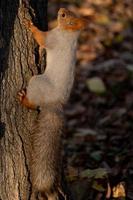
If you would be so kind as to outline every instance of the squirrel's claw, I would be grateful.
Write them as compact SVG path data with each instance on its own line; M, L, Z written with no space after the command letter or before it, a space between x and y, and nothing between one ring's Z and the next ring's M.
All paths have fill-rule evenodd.
M23 24L27 29L31 29L30 28L33 24L31 20L25 18L24 20L23 18Z
M26 89L22 89L22 90L18 92L17 96L19 101L22 102L26 95Z
M35 111L38 107L32 102L30 102L26 95L26 89L21 89L23 90L19 91L17 95L18 99L22 105L30 109L35 109Z

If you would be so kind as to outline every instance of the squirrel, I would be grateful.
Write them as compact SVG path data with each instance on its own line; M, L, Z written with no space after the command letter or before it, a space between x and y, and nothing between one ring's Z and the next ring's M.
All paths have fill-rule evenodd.
M69 98L71 90L73 85L76 57L76 53L77 41L81 30L87 26L87 20L83 18L77 16L73 13L65 8L60 8L58 12L57 21L58 22L57 27L49 31L45 32L39 30L30 20L26 19L24 20L24 24L27 29L32 33L34 38L39 46L39 52L40 56L43 48L45 48L47 53L46 62L46 68L44 74L38 75L34 75L30 80L26 90L22 90L18 93L18 97L22 105L23 105L30 109L36 109L39 107L40 111L37 119L34 125L34 130L32 135L32 144L33 148L32 150L31 173L33 186L37 192L41 194L42 199L55 200L59 200L59 194L64 195L64 199L68 199L62 191L63 191L61 184L62 179L61 174L61 161L62 163L61 154L61 139L62 131L64 123L63 114L63 109Z

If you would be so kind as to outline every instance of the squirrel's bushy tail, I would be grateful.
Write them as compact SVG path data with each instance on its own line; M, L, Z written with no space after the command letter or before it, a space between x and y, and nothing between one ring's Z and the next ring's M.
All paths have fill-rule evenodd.
M57 104L49 104L44 107L42 107L37 119L34 124L33 131L31 137L32 150L31 155L32 155L31 164L31 177L34 189L39 192L41 193L49 199L47 200L59 200L59 191L61 191L62 177L61 178L62 170L62 166L61 145L61 141L62 129L64 124L63 109L61 105L56 103Z

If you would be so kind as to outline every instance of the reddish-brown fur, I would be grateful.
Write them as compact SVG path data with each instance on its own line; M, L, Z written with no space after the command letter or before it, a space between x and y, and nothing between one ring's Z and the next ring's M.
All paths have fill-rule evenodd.
M37 105L36 105L32 102L30 102L26 96L26 92L27 91L23 90L22 91L18 93L18 98L21 104L29 109L35 109L33 110L37 109Z
M44 48L45 48L45 38L47 34L47 32L40 31L37 27L33 25L33 24L30 20L26 19L25 20L24 18L23 23L27 29L29 29L33 35L34 38L39 45L40 46Z

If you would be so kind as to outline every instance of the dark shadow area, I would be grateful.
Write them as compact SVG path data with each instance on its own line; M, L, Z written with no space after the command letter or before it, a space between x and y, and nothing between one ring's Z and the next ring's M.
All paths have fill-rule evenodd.
M5 0L1 0L0 5L1 5L0 10L0 86L3 79L5 72L8 67L8 59L10 47L10 42L13 30L14 30L14 23L16 15L18 10L19 4L19 0L9 1ZM0 123L0 138L3 137L5 130L5 125L4 123ZM1 89L0 91L0 99L1 97ZM0 114L1 116L1 112Z
M6 128L6 127L5 123L0 122L0 139L4 136Z
M38 1L34 0L30 0L30 5L34 10L35 14L35 18L37 19L33 19L35 24L40 30L45 31L48 29L47 18L47 2L49 1L45 0L40 0Z
M4 72L5 72L8 66L7 64L9 52L10 45L10 41L12 34L12 33L14 29L14 22L16 15L18 11L19 5L19 0L9 1L5 0L1 0L0 17L0 34L1 38L0 52L0 74L1 82L3 75L4 77Z
M42 31L46 31L48 30L47 15L47 5L48 1L46 0L40 0L38 1L34 0L30 0L29 5L29 12L31 16L33 23ZM46 53L45 49L42 53L42 58L40 63L39 60L39 50L38 45L35 49L35 62L37 67L38 73L39 74L43 73L45 69L46 63Z

